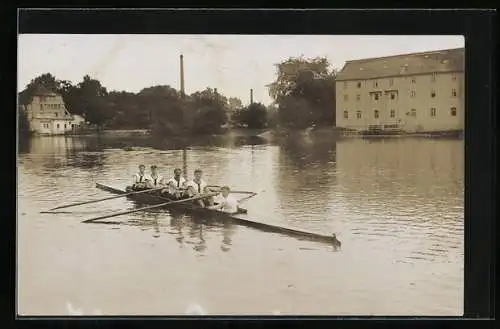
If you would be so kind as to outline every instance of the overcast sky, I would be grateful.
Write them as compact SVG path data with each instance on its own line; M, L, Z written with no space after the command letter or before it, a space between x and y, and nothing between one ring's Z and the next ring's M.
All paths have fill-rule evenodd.
M179 54L184 53L185 87L187 94L210 86L216 88L227 97L239 97L246 105L249 101L249 89L254 88L254 100L266 104L271 102L266 85L275 79L276 70L274 64L288 58L302 55L306 57L325 56L336 69L341 69L346 60L393 55L405 53L464 47L464 38L460 36L324 36L290 35L286 36L272 35L73 35L51 34L25 34L18 37L18 89L22 89L36 76L49 72L59 79L69 80L76 84L87 74L99 80L109 90L124 90L136 93L143 88L155 85L170 85L179 90Z

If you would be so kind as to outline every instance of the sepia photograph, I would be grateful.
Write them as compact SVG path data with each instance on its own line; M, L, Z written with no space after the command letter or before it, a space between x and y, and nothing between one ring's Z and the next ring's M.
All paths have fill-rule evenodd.
M284 35L204 34L47 34L18 34L17 99L17 202L16 309L19 316L174 316L178 315L285 316L462 316L464 312L464 203L465 41L463 35Z

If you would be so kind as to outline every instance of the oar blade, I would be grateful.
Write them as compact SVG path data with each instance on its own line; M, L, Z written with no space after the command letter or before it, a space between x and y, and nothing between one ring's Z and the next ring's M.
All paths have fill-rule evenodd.
M204 198L217 195L217 193L213 192L215 193L209 193L196 196L191 198L172 201L155 205L145 207L121 212L113 214L101 216L89 219L82 221L82 223L88 223L96 221L107 218L115 217L118 216L132 213L142 211L156 208L163 207L167 205L188 202L193 201Z

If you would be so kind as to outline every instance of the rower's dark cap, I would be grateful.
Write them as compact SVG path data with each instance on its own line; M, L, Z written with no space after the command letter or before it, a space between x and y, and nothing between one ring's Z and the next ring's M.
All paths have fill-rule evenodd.
M202 173L202 170L201 169L197 169L193 172L196 173Z
M140 166L139 164L139 168L145 168L145 165L141 164Z
M174 171L175 172L181 172L183 171L179 168L175 168Z
M159 168L155 165L152 165L151 168L152 169L156 169Z

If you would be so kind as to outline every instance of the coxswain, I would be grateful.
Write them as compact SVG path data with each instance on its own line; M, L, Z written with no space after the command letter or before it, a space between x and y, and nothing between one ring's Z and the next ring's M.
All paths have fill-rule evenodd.
M232 192L228 186L223 186L220 190L221 194L217 195L218 196L214 200L216 204L212 206L208 207L211 209L218 210L227 213L232 213L230 214L238 213L239 209L238 202L230 193Z
M165 186L164 179L158 172L158 169L156 165L152 165L151 168L151 173L147 178L147 187L150 188L154 189L159 188L163 186Z
M177 168L175 169L174 170L174 176L168 180L166 189L162 190L162 193L167 193L169 198L171 198L177 200L182 198L186 196L185 194L186 186L186 180L185 178L181 176L182 172L182 170L178 168Z
M139 172L133 175L133 182L131 187L127 187L127 190L142 190L147 188L147 182L146 184L147 179L147 175L145 172L145 165L141 164L140 166L139 164Z

